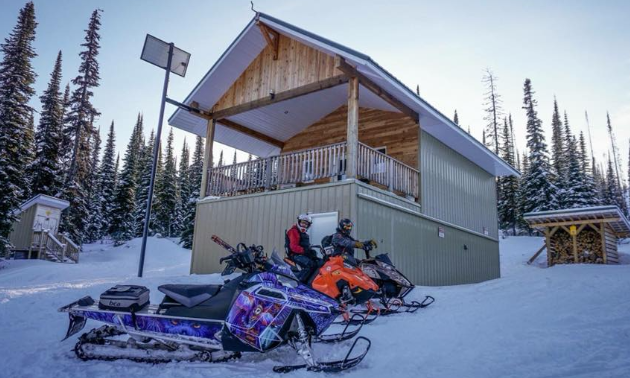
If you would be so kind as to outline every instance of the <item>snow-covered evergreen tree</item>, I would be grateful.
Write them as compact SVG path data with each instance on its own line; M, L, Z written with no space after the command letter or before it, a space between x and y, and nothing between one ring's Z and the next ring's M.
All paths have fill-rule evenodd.
M68 83L65 88L63 96L63 110L62 133L62 140L61 145L66 147L60 151L61 169L63 174L62 183L62 187L65 183L70 169L70 163L72 159L72 149L66 146L73 146L73 128L71 122L71 95L70 84Z
M62 136L64 105L60 89L61 82L62 52L59 51L48 87L40 98L42 105L38 127L35 137L36 143L36 157L31 165L32 177L31 187L32 193L53 196L57 195L62 186L63 174L61 167Z
M514 234L516 234L518 203L518 178L515 176L505 176L499 178L500 198L498 205L498 214L500 226L503 229L511 228ZM511 128L507 118L504 118L504 124L502 130L502 139L500 155L503 160L514 167L515 161L513 139L511 132Z
M100 168L98 169L102 202L100 211L103 221L101 233L104 235L109 234L112 221L112 212L116 191L117 161L114 156L115 152L115 140L114 121L112 121L109 130Z
M532 88L530 79L526 79L524 86L524 94L523 109L525 109L527 117L526 136L529 153L528 159L529 163L528 173L523 177L522 191L522 195L525 201L523 210L527 213L537 211L558 209L557 189L553 182L549 161L547 147L542 128L542 122L538 117L536 107L537 103L533 96L534 92Z
M32 187L33 175L34 173L32 164L36 156L35 127L34 114L32 111L28 118L28 122L24 131L24 138L22 141L22 147L24 151L23 160L26 170L24 173L24 181L25 187L23 188L21 201L25 201L31 198L34 194L31 189Z
M101 182L99 173L101 144L100 129L91 137L91 146L90 173L86 187L88 195L88 219L85 232L85 242L91 243L102 238L104 225L104 219L102 215L102 193Z
M604 205L616 205L621 210L623 214L627 213L626 201L625 200L622 192L622 188L620 187L618 178L617 178L613 162L609 155L607 168L606 172L605 187L603 202Z
M459 126L459 119L458 114L456 108L454 112L453 122Z
M587 150L583 132L580 132L579 143L579 159L581 163L581 175L583 180L582 187L583 201L586 206L595 206L601 204L601 200L596 186L593 172L591 170L589 161L590 161Z
M189 163L190 153L185 139L184 140L180 157L178 172L177 189L177 200L174 223L175 223L174 230L174 236L181 236L181 233L184 227L184 223L185 203L187 202L190 195L189 173Z
M93 94L92 89L99 86L99 65L97 59L100 47L100 8L92 13L86 34L85 41L82 45L85 49L80 54L81 62L79 68L79 75L71 81L76 87L71 96L71 110L69 116L70 135L72 136L72 156L62 196L70 202L70 207L66 210L61 227L72 235L72 239L81 244L84 236L88 214L89 199L87 190L85 186L89 179L90 173L90 137L95 131L92 125L93 120L100 114L93 105L91 101Z
M113 206L111 232L112 237L117 243L121 243L134 237L135 233L135 220L134 216L137 185L138 168L141 149L142 127L142 120L139 115L125 153L123 169L119 176Z
M140 237L143 235L146 210L152 167L153 152L155 140L155 136L152 129L147 145L143 149L139 164L139 172L138 187L136 192L135 207L135 228L134 232L136 237ZM155 213L152 211L149 227L151 230L155 219Z
M484 104L485 108L485 114L484 119L487 122L484 136L484 144L496 154L499 155L500 133L501 124L500 123L503 116L501 96L497 93L497 78L490 69L486 69L482 81L486 87L485 100Z
M174 136L172 127L168 136L165 152L164 165L164 169L160 178L159 191L155 194L159 201L159 207L156 208L156 220L157 226L163 236L173 237L175 230L175 216L177 201L177 175L173 143Z
M192 248L194 228L194 224L196 212L196 203L200 195L201 180L203 172L204 142L202 138L198 136L196 140L195 148L192 157L192 162L188 171L188 185L191 187L185 191L188 193L185 203L182 199L184 203L183 226L181 234L180 241L184 248Z
M10 246L8 238L13 223L16 219L15 211L27 194L30 184L27 180L26 168L33 151L24 141L29 138L29 125L32 121L33 110L28 103L35 91L32 86L36 76L32 68L31 61L36 55L32 45L35 38L35 31L37 24L35 20L35 10L32 2L28 2L19 12L17 23L0 48L3 54L3 59L0 63L0 254L4 253Z
M565 186L565 180L567 176L566 168L567 158L565 144L566 141L563 130L563 126L558 107L557 101L554 97L554 107L551 124L552 128L551 149L551 155L553 163L553 172L556 179L555 185L558 187L560 200L560 202L565 194L564 192Z

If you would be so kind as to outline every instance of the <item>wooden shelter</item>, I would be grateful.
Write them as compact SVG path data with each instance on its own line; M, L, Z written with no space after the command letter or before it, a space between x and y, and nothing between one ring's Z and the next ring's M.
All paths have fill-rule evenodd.
M599 206L595 207L526 213L524 217L531 227L541 230L545 235L545 245L531 258L530 263L546 248L547 254L548 266L565 263L617 264L619 260L617 248L617 242L619 238L630 237L630 224L617 206Z
M13 225L13 229L8 238L13 246L12 253L15 259L19 257L28 258L36 258L50 260L56 262L71 262L78 263L80 247L73 242L65 235L58 232L62 211L69 206L69 202L55 197L40 194L33 197L21 205L18 214L18 219Z

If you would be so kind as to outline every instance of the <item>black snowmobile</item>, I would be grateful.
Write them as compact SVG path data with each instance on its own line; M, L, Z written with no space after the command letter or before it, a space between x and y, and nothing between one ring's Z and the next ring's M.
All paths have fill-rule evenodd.
M70 324L64 340L80 331L90 318L106 324L82 335L73 350L80 359L114 360L122 358L142 362L196 361L219 362L240 357L241 352L266 352L286 344L290 345L305 362L299 365L275 366L274 372L287 372L301 368L313 371L335 372L348 369L360 363L368 352L371 344L366 337L357 337L343 360L324 362L315 359L310 342L335 342L350 339L358 333L359 328L349 331L347 326L340 334L327 335L323 334L341 312L337 301L299 283L288 267L274 251L269 261L260 246L247 247L241 242L236 249L216 237L212 238L231 252L230 256L220 259L228 264L222 274L231 274L237 269L244 270L244 274L221 285L163 285L158 288L165 296L160 305L149 305L148 289L140 286L119 285L103 293L98 302L87 296L58 310L69 313ZM363 351L351 356L360 339Z

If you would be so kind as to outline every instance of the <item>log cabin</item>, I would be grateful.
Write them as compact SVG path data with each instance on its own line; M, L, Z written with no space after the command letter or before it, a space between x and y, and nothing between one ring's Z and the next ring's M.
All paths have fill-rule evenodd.
M211 273L220 271L219 259L226 253L209 239L214 233L231 243L261 244L270 252L274 249L284 253L284 234L300 213L310 212L315 220L310 232L314 244L333 231L338 219L347 217L355 222L354 236L358 239L375 238L379 243L378 253L387 252L395 263L414 283L424 285L447 285L479 282L500 277L495 177L519 173L366 55L263 13L258 12L183 102L193 109L178 108L169 119L169 125L205 137L206 146L200 199L197 204L191 273ZM256 156L252 161L216 167L212 151L215 141Z

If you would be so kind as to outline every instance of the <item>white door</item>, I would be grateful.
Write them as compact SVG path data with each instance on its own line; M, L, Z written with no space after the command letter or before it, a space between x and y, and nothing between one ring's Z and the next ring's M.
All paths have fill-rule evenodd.
M338 212L330 212L326 213L318 213L308 214L312 217L313 223L309 229L309 233L310 241L312 245L320 245L322 238L335 232L338 222Z

